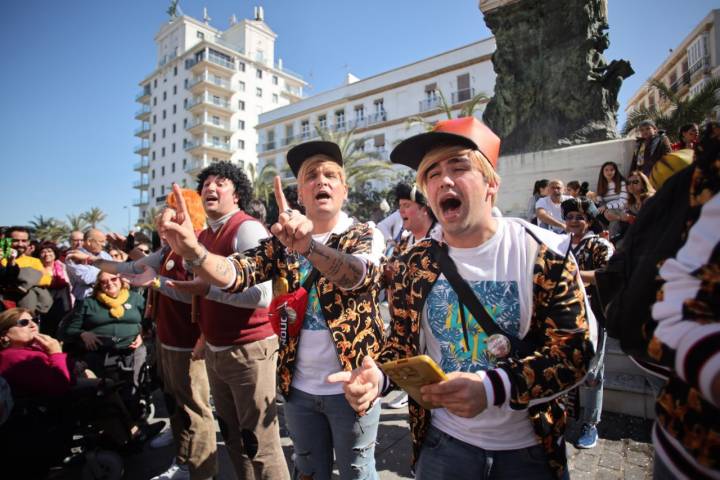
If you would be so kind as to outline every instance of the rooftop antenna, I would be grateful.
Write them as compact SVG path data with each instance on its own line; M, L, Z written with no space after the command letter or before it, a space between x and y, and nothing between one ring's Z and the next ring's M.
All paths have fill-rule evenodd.
M258 21L264 21L264 10L262 6L256 6L254 10L255 12L255 20Z
M211 19L208 14L207 7L203 7L203 21L208 25Z
M232 14L230 18L230 25L232 26L236 24L237 24L237 18L235 14Z

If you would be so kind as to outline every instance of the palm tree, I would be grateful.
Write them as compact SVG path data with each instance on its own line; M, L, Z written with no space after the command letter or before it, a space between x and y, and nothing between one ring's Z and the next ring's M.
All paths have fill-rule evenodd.
M68 233L68 228L66 224L53 217L46 218L41 215L37 215L30 223L35 232L35 237L39 240L44 240L56 242L56 243L62 240Z
M622 130L622 135L627 135L637 128L643 120L652 120L660 130L664 130L672 140L676 140L681 126L691 123L700 123L711 116L714 110L720 107L720 78L711 78L695 95L683 98L662 82L657 80L650 80L650 86L659 92L661 98L670 103L670 108L663 112L659 110L654 106L648 108L643 106L635 109L628 114L626 122Z
M142 231L150 236L152 231L155 229L155 218L160 211L160 209L156 207L152 207L145 211L145 214L143 218L139 218L135 226Z
M484 92L480 92L464 103L457 115L457 117L453 117L453 110L452 105L448 103L446 98L441 90L436 90L439 101L439 107L448 119L459 118L473 116L476 111L479 107L480 103L490 98ZM415 125L422 125L427 131L432 130L436 122L431 122L421 115L416 115L411 117L407 121L407 127L409 128Z
M88 223L91 228L97 228L97 225L106 219L107 215L98 207L92 207L91 209L81 214L82 218Z
M341 150L346 176L346 181L350 189L360 188L366 183L379 180L388 180L395 176L395 172L390 163L382 159L380 152L365 152L364 145L368 138L355 138L355 129L344 131L333 131L316 125L317 133L321 140L335 142Z
M278 171L274 163L268 162L258 172L255 165L250 164L248 168L253 185L253 193L254 197L263 201L267 205L271 196L273 195L273 181L275 176L278 175Z
M73 231L84 231L88 227L88 223L85 219L83 214L74 215L72 214L66 214L68 230Z

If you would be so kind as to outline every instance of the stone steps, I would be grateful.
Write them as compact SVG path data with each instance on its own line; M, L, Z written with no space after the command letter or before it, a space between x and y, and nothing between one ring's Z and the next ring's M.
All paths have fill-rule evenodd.
M603 410L618 413L649 419L655 419L655 399L657 391L662 382L658 383L658 379L640 369L621 349L617 340L608 338L606 343L604 391L603 402Z

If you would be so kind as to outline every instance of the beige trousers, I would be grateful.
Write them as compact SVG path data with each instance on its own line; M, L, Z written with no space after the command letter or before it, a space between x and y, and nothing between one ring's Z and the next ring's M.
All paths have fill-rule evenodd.
M169 418L177 450L177 462L188 466L192 480L208 479L218 474L218 467L215 423L209 401L209 382L204 360L191 360L191 352L169 350L157 345L157 361L165 392L175 400L175 407Z
M289 473L280 442L279 427L276 403L276 371L278 342L276 337L235 346L230 349L217 352L206 349L206 363L211 390L223 437L228 448L238 479L273 480L289 479Z

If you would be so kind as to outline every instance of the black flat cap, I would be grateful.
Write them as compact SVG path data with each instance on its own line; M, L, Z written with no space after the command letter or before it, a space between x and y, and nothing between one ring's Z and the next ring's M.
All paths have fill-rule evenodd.
M302 163L307 159L315 155L321 154L327 156L342 167L343 165L342 153L339 147L336 143L327 141L310 141L295 146L288 151L287 156L287 162L297 179Z

